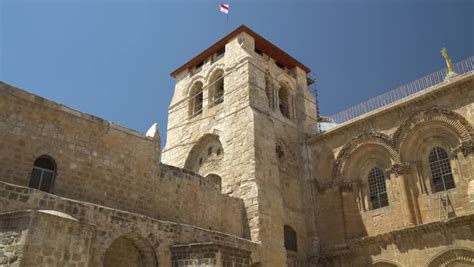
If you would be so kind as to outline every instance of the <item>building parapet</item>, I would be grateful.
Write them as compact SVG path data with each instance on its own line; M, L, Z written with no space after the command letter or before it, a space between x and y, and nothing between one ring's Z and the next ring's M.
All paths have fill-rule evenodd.
M351 121L363 115L381 108L403 99L418 92L422 91L433 86L445 83L450 81L450 79L446 79L449 68L445 68L423 77L419 79L382 94L373 98L330 116L333 122L339 124ZM460 75L464 74L468 75L474 71L474 55L455 64L454 65L455 72Z
M4 94L18 98L24 101L27 101L41 106L47 108L66 113L70 115L87 121L92 123L99 124L106 124L110 128L124 133L130 135L138 137L144 139L148 140L153 141L154 139L150 137L146 137L144 134L129 128L124 127L96 116L86 113L80 111L69 107L64 105L42 97L19 88L15 87L4 82L0 81L0 94Z
M356 125L373 118L390 112L398 108L402 109L414 103L427 99L437 93L449 87L457 86L458 85L474 79L474 70L469 72L455 76L447 81L437 84L425 89L406 96L388 104L355 117L340 124L337 124L325 131L309 137L308 143L311 143L317 140L319 140L337 132L343 131L349 127ZM474 64L474 57L470 57L471 60Z

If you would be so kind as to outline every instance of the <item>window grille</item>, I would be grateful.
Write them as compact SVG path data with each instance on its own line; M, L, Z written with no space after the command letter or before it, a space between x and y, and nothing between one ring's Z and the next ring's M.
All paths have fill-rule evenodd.
M369 191L370 195L370 200L372 209L375 209L383 207L388 206L388 198L386 190L385 176L383 171L380 168L374 167L370 172L368 176Z
M449 159L447 152L443 149L439 147L435 147L429 154L429 162L431 171L434 190L435 192L444 191L455 187L455 185L453 177Z
M218 78L220 79L217 83L216 88L215 86L215 91L213 101L213 105L217 105L223 102L224 98L224 86L223 77Z
M202 113L203 105L203 94L202 87L197 87L199 88L195 88L194 92L197 92L191 97L190 102L191 100L191 117L197 116L198 115Z
M56 171L55 170L55 166L54 162L50 159L46 157L41 157L36 159L33 165L32 173L30 178L29 187L38 189L49 193L53 193L54 180Z

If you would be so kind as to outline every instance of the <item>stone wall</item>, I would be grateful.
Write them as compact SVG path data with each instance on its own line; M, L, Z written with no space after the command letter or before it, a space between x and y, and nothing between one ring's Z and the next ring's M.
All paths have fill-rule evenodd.
M198 266L209 267L213 266L220 267L250 267L251 262L250 257L250 251L220 245L213 243L197 243L193 244L172 246L172 267L185 267Z
M160 163L160 139L145 136L90 115L79 112L5 84L0 83L0 180L10 183L26 186L29 184L33 163L38 156L47 155L54 159L57 168L53 193L60 196L142 214L151 217L196 225L241 236L248 236L248 229L242 200L221 194L214 183L194 173ZM13 201L23 197L13 192L9 196ZM10 207L8 211L14 211L16 207ZM71 214L75 211L67 210L66 213Z
M4 183L0 181L0 213L4 214L0 221L3 225L5 216L13 216L5 213L13 210L17 211L32 210L30 217L34 218L38 212L41 219L29 223L28 231L32 231L26 243L31 245L31 251L25 252L25 262L51 259L53 263L72 262L77 259L77 249L81 249L82 253L81 261L88 256L87 266L102 266L106 263L107 255L113 255L117 248L115 241L128 240L139 252L141 262L146 266L171 266L171 246L182 244L210 242L247 251L255 251L257 244L245 239L215 231L185 224L159 220L142 215L52 195L38 190ZM50 236L52 241L48 244L43 241ZM89 230L93 233L90 241L86 242L90 236ZM65 244L62 244L68 240L77 240ZM11 215L25 212L10 212ZM39 212L35 210L48 210L48 212ZM60 217L56 214L65 214ZM86 255L88 250L90 256ZM59 253L57 249L62 249ZM65 257L70 259L65 261Z
M311 166L313 181L312 186L318 194L314 203L318 211L317 219L318 233L323 251L333 250L342 251L346 250L352 241L435 222L458 217L468 216L474 212L469 202L470 196L468 189L470 183L474 178L474 132L473 128L474 114L474 73L460 76L396 102L383 108L342 124L310 139ZM447 191L435 192L432 184L430 167L428 161L428 154L437 145L447 151L456 187ZM380 167L384 173L389 203L387 207L372 209L369 202L367 174L375 166ZM363 252L372 255L379 252L369 250ZM399 255L405 251L399 251L398 257L405 257ZM426 245L433 242L427 239ZM465 237L472 238L472 233Z
M262 248L258 254L263 260L262 264L270 266L278 266L286 263L286 252L284 246L283 227L288 224L298 232L298 251L295 257L304 262L311 249L311 242L314 232L305 222L309 219L315 220L310 206L304 205L310 200L309 189L304 183L309 182L304 148L306 133L314 133L315 117L315 99L308 90L306 73L297 67L290 70L277 66L275 60L254 50L255 40L248 33L241 33L226 43L224 56L217 60L206 60L199 71L193 70L184 71L176 77L176 84L168 115L167 143L163 151L163 163L193 169L203 176L214 173L222 178L222 192L243 199L249 223L249 235L253 241L262 241ZM224 86L224 101L218 105L209 105L214 74L223 72ZM192 117L189 112L193 102L193 89L196 84L203 84L203 112ZM287 87L290 119L283 116L278 107L278 92L281 85ZM218 157L206 157L208 149L222 146L223 153ZM285 156L279 158L276 150L279 145Z
M20 266L21 261L24 256L26 238L29 228L30 222L30 218L25 216L0 216L0 266L9 266L16 267Z
M474 263L474 237L472 233L474 232L474 215L467 215L467 216L450 219L442 222L436 222L414 227L409 227L403 230L399 230L389 233L352 241L348 245L346 251L333 251L326 254L321 262L323 266L427 266L431 267L446 266L441 264L451 263L447 266L472 266Z

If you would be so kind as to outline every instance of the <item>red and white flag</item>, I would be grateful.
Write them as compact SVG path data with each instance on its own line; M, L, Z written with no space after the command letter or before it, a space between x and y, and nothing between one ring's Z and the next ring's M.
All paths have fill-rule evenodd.
M220 4L219 7L220 11L226 14L228 14L229 10L229 4Z

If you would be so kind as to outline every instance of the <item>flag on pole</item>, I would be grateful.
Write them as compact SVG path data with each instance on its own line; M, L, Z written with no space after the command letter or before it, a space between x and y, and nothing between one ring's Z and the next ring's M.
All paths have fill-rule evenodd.
M229 10L229 4L220 4L219 6L220 12L222 12L226 14L228 14Z

